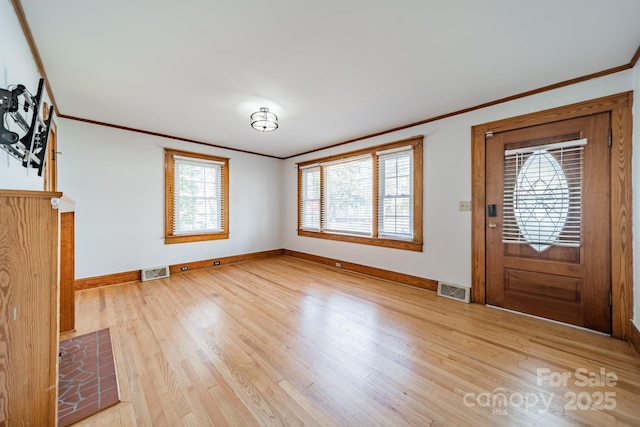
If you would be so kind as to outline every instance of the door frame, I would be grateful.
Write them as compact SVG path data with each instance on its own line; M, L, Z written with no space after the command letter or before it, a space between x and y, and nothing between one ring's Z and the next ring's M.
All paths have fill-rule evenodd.
M485 304L486 298L486 236L485 231L486 182L485 171L486 156L485 137L487 132L500 132L513 130L606 112L610 112L612 135L610 178L611 192L611 249L612 313L612 336L625 340L630 338L630 323L633 313L632 224L632 179L631 172L632 134L632 113L633 91L622 93L592 100L478 125L472 127L472 277L471 302Z
M48 137L46 149L44 170L43 175L44 187L44 191L57 191L57 126L53 116L50 123L50 128L48 131ZM50 112L49 105L45 102L43 102L43 121L46 121Z

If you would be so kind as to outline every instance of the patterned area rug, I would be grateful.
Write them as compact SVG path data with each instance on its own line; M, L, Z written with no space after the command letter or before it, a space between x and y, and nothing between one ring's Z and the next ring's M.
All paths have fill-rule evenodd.
M119 402L119 392L113 356L110 332L107 328L98 331L68 339L60 342L58 417L60 427L65 427L92 415Z

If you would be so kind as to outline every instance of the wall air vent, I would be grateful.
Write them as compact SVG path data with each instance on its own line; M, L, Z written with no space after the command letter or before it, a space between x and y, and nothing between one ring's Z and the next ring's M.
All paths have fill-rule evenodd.
M470 301L470 288L451 284L443 282L438 282L438 286L437 295L448 298L467 303L471 302Z
M169 277L169 269L168 265L163 267L159 267L146 269L141 270L141 281L147 281L156 279L167 278Z

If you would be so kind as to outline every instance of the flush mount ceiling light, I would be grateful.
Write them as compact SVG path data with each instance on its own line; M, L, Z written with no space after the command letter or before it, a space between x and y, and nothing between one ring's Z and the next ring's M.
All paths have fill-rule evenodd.
M278 127L278 118L274 113L270 112L268 108L262 107L260 110L251 114L250 119L251 126L256 130L263 132L268 132L276 130Z

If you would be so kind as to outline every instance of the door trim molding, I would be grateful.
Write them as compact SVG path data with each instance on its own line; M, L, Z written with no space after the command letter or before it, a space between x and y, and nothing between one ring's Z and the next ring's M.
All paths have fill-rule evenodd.
M611 201L612 336L625 340L630 338L629 321L633 315L632 226L631 156L632 144L631 132L633 92L630 91L597 99L478 125L472 127L472 281L471 302L484 304L486 295L485 210L486 203L485 189L485 133L490 132L496 133L513 130L606 112L610 112L612 132L611 175L610 179Z

